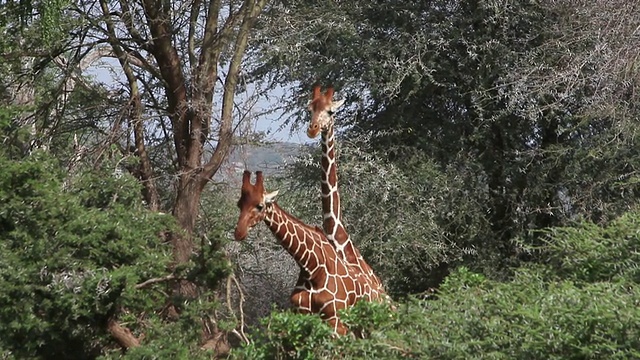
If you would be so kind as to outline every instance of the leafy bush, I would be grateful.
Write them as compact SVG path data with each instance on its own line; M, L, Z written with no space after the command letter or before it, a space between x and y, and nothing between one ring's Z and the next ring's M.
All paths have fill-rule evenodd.
M202 336L201 320L213 311L212 303L204 301L182 303L180 317L175 321L169 322L159 316L151 315L145 318L144 334L145 338L140 347L129 348L125 354L120 351L111 351L100 357L101 360L113 359L130 360L175 359L203 360L212 358L214 354L201 348Z
M264 329L256 331L254 342L232 353L232 358L239 359L302 359L309 360L316 359L322 353L329 355L328 350L333 349L331 339L332 329L317 316L297 314L290 311L275 311L261 322Z
M541 249L542 256L553 268L554 274L558 277L572 280L578 282L625 281L636 283L640 283L640 252L640 212L635 211L625 214L606 226L600 226L590 223L583 223L573 227L552 228L546 231L547 237L545 244ZM535 251L539 249L530 247L529 250Z
M94 174L89 172L67 187L63 186L64 173L57 163L43 154L35 154L20 160L10 160L0 154L0 275L0 349L21 358L93 358L112 342L106 335L107 321L122 312L126 314L140 314L161 307L166 298L147 289L136 289L136 284L150 278L165 276L171 257L170 248L160 241L158 235L172 226L171 216L147 212L139 198L140 189L136 180L127 176L115 177L102 173ZM140 330L133 315L130 327L134 333Z
M392 311L383 305L361 302L344 314L344 321L353 329L364 329L367 336L363 340L348 336L335 339L319 330L324 328L317 317L275 313L267 320L267 324L276 324L255 337L253 344L233 353L236 359L268 358L283 359L334 359L337 353L343 359L379 358L384 359L605 359L640 358L640 292L635 261L638 243L640 213L629 213L607 227L585 224L570 228L551 229L547 244L542 251L549 259L549 264L525 266L515 270L513 279L505 282L492 280L461 267L447 277L434 299L409 298ZM305 342L305 336L312 336L313 341ZM307 327L298 326L303 321Z

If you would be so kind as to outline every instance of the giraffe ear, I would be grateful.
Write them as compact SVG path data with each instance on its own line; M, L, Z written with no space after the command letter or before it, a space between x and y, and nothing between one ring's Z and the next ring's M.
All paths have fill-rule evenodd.
M331 104L330 111L334 113L344 104L345 100L346 99L342 99L342 100L333 101Z
M310 100L314 100L317 98L321 96L321 86L318 84L316 84L313 88L312 99Z
M265 194L264 200L265 198L265 204L270 204L276 201L275 200L275 199L278 194L279 191L278 190Z

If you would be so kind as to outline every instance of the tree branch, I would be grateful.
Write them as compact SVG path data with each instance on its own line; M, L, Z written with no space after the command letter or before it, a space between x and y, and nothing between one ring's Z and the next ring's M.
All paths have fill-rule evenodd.
M109 319L107 327L109 332L115 339L121 347L127 349L140 346L140 340L134 336L129 329L121 326L114 318Z
M165 282L177 279L177 277L173 274L171 274L164 277L156 278L149 279L141 283L135 285L135 289L141 289L154 284L162 282Z
M179 56L171 41L173 33L169 16L164 9L164 5L154 0L143 0L144 11L153 40L149 50L155 58L165 84L168 104L168 110L173 126L175 147L178 163L183 167L188 165L186 156L189 145L189 127L186 106L188 102L184 76Z
M212 176L216 173L229 151L232 140L233 132L233 114L234 100L236 88L240 71L240 66L247 47L250 31L253 27L257 17L268 0L247 0L245 3L247 12L243 19L243 23L239 29L227 76L224 85L224 91L222 103L222 112L220 120L219 139L215 150L209 161L205 166L200 181L200 188L203 188Z
M144 135L144 127L142 117L143 111L141 97L136 77L128 61L128 57L120 45L116 37L115 27L109 17L109 9L106 0L100 0L100 4L104 15L110 43L126 76L130 90L130 107L129 116L130 120L133 124L134 134L134 139L137 155L140 160L140 180L144 188L144 196L151 211L158 211L160 202L153 174L153 169L146 149Z
M128 31L134 41L143 49L147 50L147 42L142 37L139 32L136 28L133 21L132 14L131 10L129 6L129 2L125 0L119 0L119 3L122 10L122 14L120 16Z
M201 0L193 0L189 21L188 40L187 38L189 64L191 71L191 76L195 77L196 60L195 47L195 40L196 28L198 24L198 18L201 4ZM206 29L205 32L206 35Z

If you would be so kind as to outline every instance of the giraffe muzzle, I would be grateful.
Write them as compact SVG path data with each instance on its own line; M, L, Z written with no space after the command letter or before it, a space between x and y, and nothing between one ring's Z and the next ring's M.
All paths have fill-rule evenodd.
M316 138L319 132L319 128L318 124L313 124L308 127L307 134L309 138Z
M246 229L244 229L237 227L234 232L234 237L236 241L240 241L244 240L247 236L248 233Z

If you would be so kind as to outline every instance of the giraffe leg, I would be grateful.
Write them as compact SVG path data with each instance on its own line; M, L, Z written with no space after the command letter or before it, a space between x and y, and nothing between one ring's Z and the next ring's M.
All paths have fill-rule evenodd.
M345 335L349 332L348 331L347 327L343 324L337 316L327 319L327 323L334 329L334 333L337 335L341 335L341 336Z
M294 309L298 312L304 314L308 314L312 312L311 305L311 294L308 290L304 289L295 289L290 298L291 303Z

